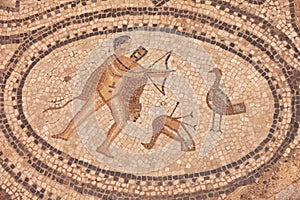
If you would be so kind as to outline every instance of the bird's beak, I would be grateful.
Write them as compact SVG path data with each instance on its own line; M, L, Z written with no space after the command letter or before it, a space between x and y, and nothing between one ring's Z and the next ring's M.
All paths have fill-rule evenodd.
M211 70L209 71L207 72L209 73L213 73L213 71Z

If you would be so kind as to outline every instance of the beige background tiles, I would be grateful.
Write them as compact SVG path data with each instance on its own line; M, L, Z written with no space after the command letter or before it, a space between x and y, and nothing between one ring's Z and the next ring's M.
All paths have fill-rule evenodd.
M289 191L297 198L299 187L298 167L299 153L299 99L299 5L298 1L237 0L231 1L191 0L187 1L159 0L127 1L93 0L48 2L40 1L24 1L0 2L0 123L2 144L0 148L0 199L231 199L289 199Z

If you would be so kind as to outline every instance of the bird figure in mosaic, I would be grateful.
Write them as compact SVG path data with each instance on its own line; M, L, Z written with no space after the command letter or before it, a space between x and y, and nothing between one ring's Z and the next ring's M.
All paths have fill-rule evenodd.
M206 102L209 108L213 111L212 120L212 126L210 130L214 132L215 115L216 113L220 115L218 129L222 134L221 128L222 115L233 115L243 113L247 112L246 111L246 107L244 103L245 102L234 104L232 104L230 100L225 93L221 90L220 85L221 78L222 76L222 72L221 70L217 68L212 68L214 69L208 72L210 73L214 73L216 77L216 78L206 97Z
M153 130L153 134L150 141L147 143L141 143L145 148L149 150L152 149L156 142L158 138L161 134L164 134L169 137L181 143L181 150L184 151L195 151L195 143L193 139L186 126L190 126L191 127L196 131L196 129L197 125L192 125L178 119L183 119L187 117L192 117L193 119L193 112L187 115L179 117L172 117L179 104L179 102L177 102L177 103L171 114L172 115L161 115L155 118L152 123ZM179 133L180 125L183 129L184 133Z

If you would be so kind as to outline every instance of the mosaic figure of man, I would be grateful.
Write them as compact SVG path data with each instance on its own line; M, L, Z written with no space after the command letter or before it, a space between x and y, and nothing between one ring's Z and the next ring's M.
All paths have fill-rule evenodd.
M104 63L94 71L87 81L80 95L73 99L78 99L86 101L85 105L81 109L73 118L63 132L52 136L53 138L57 138L67 140L77 127L88 117L94 112L98 110L104 105L108 106L115 121L108 131L107 136L103 143L97 148L97 152L101 153L112 158L113 156L109 150L109 147L112 142L119 134L125 126L129 119L128 102L125 102L122 94L126 94L125 88L126 82L130 83L130 79L145 77L145 68L141 67L137 62L138 59L134 57L126 57L130 50L130 44L131 40L130 37L125 35L126 36L121 36L115 39L113 43L114 49L114 54L108 57ZM150 76L156 77L159 76L167 77L171 71L153 70L147 70ZM137 89L143 85L141 85L134 87ZM141 70L135 70L138 66ZM132 117L136 120L138 117ZM138 95L142 95L140 91ZM124 83L120 84L123 80ZM95 104L94 104L95 98L96 100ZM134 112L138 114L140 112Z

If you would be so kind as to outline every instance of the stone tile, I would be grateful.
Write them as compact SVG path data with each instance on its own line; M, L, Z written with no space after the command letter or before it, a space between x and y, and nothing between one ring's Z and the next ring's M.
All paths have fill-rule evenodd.
M283 1L273 2L261 0L209 1L195 0L178 2L173 0L113 1L85 0L81 1L38 1L31 4L14 2L21 9L15 9L3 3L0 25L1 76L0 81L0 119L1 133L0 138L4 145L0 150L0 198L15 199L121 199L211 199L224 198L240 187L258 182L268 168L275 169L280 162L291 154L299 142L299 52L298 1Z

